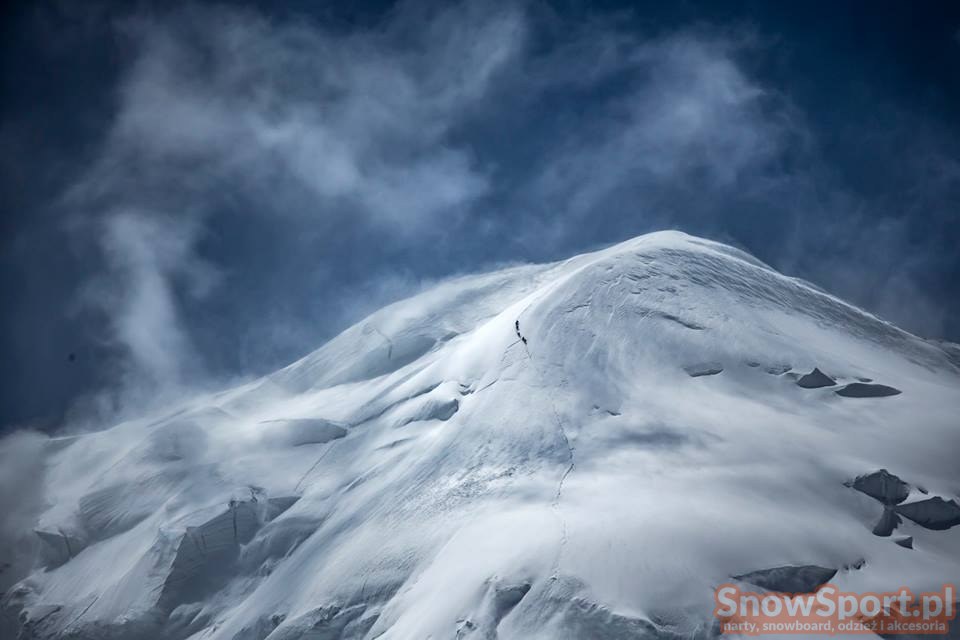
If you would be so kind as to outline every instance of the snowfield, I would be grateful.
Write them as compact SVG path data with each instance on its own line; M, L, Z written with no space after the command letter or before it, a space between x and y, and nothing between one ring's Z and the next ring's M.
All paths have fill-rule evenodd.
M36 526L43 554L31 574L3 596L9 638L248 640L343 639L535 639L706 638L715 635L713 588L731 580L779 590L810 590L827 580L847 591L935 590L960 574L960 349L913 336L803 281L782 275L737 249L675 232L661 232L555 264L518 267L449 282L375 313L298 362L253 383L91 434L47 442L46 509Z

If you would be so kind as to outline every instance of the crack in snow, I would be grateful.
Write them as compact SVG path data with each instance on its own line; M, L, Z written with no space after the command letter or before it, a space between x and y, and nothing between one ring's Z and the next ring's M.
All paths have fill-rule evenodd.
M333 441L328 448L322 453L314 463L303 475L295 486L294 491L295 493L299 492L302 484L312 473L319 465L335 444Z
M100 595L96 595L93 599L69 624L64 627L64 630L68 629L78 622L89 610L99 599ZM49 616L44 616L43 620L44 619Z
M59 526L57 529L61 536L65 544L68 556L68 560L74 557L68 537Z
M575 448L572 444L564 426L563 421L550 395L548 394L549 405L561 438L567 450L568 464L560 478L551 505L560 523L560 542L551 572L551 580L557 580L564 549L568 541L567 524L563 514L562 503L562 495L565 482L575 466ZM528 358L541 380L542 385L546 389L547 379L543 372L532 357L527 342L523 341L523 346ZM565 380L561 378L560 387L565 386Z
M392 340L384 334L375 326L371 325L373 331L383 339L387 343L388 347L388 352L387 359L392 361L392 356L393 344Z
M564 485L568 477L575 467L575 450L570 441L559 415L551 400L551 408L553 412L556 423L568 452L569 463L559 481L552 505L559 518L561 526L561 536L560 543L555 561L553 567L551 579L557 578L564 549L568 541L568 534L566 521L563 515L563 511L561 503Z

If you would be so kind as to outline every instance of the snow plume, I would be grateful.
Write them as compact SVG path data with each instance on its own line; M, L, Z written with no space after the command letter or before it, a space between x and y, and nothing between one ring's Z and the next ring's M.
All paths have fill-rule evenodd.
M121 354L120 372L127 393L146 387L148 395L196 381L204 366L180 308L204 298L226 277L197 248L211 227L281 228L281 244L308 227L311 233L349 234L345 227L412 238L464 215L469 204L488 191L488 180L468 148L451 140L449 130L469 105L486 94L491 83L512 60L523 37L523 16L513 7L480 16L478 7L465 16L454 10L429 14L427 29L412 29L417 19L408 12L384 27L346 35L301 22L274 23L254 13L196 7L157 18L142 17L126 23L122 30L136 42L137 55L120 90L116 115L97 161L67 195L68 205L84 213L73 227L100 250L103 270L83 291L81 302L107 318L108 340ZM323 270L322 257L314 256L310 271ZM380 291L393 288L370 284L363 289ZM287 329L301 349L302 337ZM279 326L270 335L284 334Z
M472 29L452 12L435 17L436 24L399 50L398 36L388 31L341 35L301 23L274 23L250 13L195 9L157 21L142 19L129 27L139 42L139 56L123 86L121 103L105 158L93 175L105 175L108 189L119 179L164 199L174 179L180 190L212 207L216 189L228 187L275 214L318 216L353 215L406 232L433 221L483 193L487 183L467 150L445 139L454 118L472 100L483 94L492 77L511 59L518 16L510 12L488 18ZM117 177L117 162L120 158L128 163Z
M50 446L46 506L38 519L44 566L37 565L8 609L33 638L142 638L230 640L267 637L564 639L711 636L714 587L736 581L775 591L810 591L833 576L844 590L875 593L907 584L914 592L933 590L960 575L956 495L960 386L950 354L781 273L732 247L677 232L658 232L558 263L517 267L445 283L379 311L343 332L308 356L261 380L191 402L187 410L127 421ZM893 518L897 536L878 535L877 523ZM908 534L918 541L913 551L896 546Z
M914 219L903 215L902 202L871 200L825 168L815 129L791 99L758 74L752 61L773 47L748 29L698 25L651 32L627 16L593 14L588 20L558 15L540 3L506 2L445 5L405 1L377 18L340 21L228 8L191 6L129 18L116 27L131 57L116 93L116 106L97 154L63 201L76 215L72 226L96 255L81 301L101 317L109 347L121 359L115 378L147 395L240 374L264 374L304 355L367 313L442 278L516 261L546 261L656 229L677 227L745 247L780 270L805 277L927 335L943 332L943 305L921 293L924 274L948 272L950 255L930 250L930 238L917 236ZM933 188L930 211L956 180L949 171ZM932 174L918 165L906 174ZM929 214L937 227L950 220Z
M31 568L36 542L32 529L38 516L43 508L45 458L44 453L44 437L32 431L17 431L0 440L0 512L4 513L0 521L0 594L25 575Z
M197 231L191 220L176 221L145 213L125 211L109 215L102 220L100 247L106 259L108 275L93 282L86 292L88 303L94 305L110 319L111 338L126 349L127 382L135 386L142 383L165 389L176 388L185 381L189 368L201 366L193 360L194 352L179 316L174 288L180 284L191 298L203 297L216 282L216 271L198 258L194 252Z

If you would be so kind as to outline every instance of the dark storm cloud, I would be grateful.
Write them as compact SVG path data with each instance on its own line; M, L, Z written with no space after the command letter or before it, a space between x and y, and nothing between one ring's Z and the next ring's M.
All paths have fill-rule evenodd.
M100 350L94 379L116 393L93 396L113 410L121 400L140 407L145 398L268 371L304 353L372 309L444 277L515 261L552 260L659 228L675 227L741 245L780 269L806 278L926 335L956 335L950 278L960 270L957 252L958 144L950 123L906 112L901 106L857 100L842 125L826 127L792 90L795 78L788 72L771 73L756 62L780 56L780 44L759 26L703 21L648 28L631 13L566 14L537 3L404 4L365 20L343 21L222 6L193 6L105 20L102 28L118 39L125 62L110 87L113 102L86 155L72 154L74 172L55 205L59 241L76 262L64 307L84 323L75 333ZM25 255L40 242L25 232L19 243ZM24 308L24 322L37 315L36 307ZM92 388L67 385L72 396Z

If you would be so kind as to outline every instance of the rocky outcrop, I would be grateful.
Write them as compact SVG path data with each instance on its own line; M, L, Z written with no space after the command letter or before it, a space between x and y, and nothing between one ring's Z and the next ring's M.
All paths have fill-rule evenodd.
M852 398L873 398L894 396L901 394L900 390L886 385L858 382L845 385L836 391L836 395Z
M887 537L891 535L901 523L901 519L896 513L894 509L885 505L883 513L872 531L873 534L882 537Z
M901 503L909 496L911 486L885 469L881 469L875 472L857 477L851 484L853 488L877 500L886 505L893 505Z
M836 575L837 570L813 565L803 565L799 566L783 566L760 570L741 575L733 576L733 578L770 591L795 594L815 592L819 587L825 584Z
M717 362L704 362L686 366L683 368L691 377L696 377L717 375L723 371L723 367L721 363Z
M922 501L898 505L896 509L898 513L925 528L935 530L945 530L960 524L960 505L954 500L944 500L938 496Z
M813 389L833 386L836 385L836 380L825 374L818 368L814 368L812 372L804 375L799 378L796 383L799 386L806 389Z

